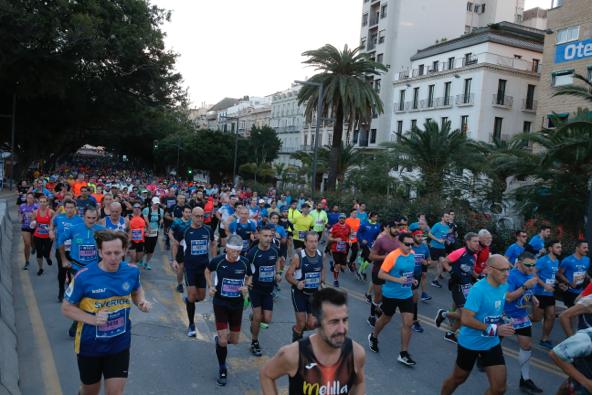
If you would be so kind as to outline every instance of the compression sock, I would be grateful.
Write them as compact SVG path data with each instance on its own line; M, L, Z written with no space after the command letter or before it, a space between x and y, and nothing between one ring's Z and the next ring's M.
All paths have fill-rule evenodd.
M195 302L189 302L189 301L186 296L185 299L185 301L187 314L190 326L194 324L194 319L196 307L195 306Z
M526 380L530 379L530 365L529 361L532 355L532 351L530 350L524 350L520 347L519 354L519 362L521 371L521 375L524 380Z
M375 317L376 315L376 307L373 301L372 303L371 301L370 306L370 316Z
M219 365L220 370L225 370L226 368L227 348L226 346L223 347L219 345L218 338L216 338L216 354L218 359Z
M303 335L303 334L296 331L294 326L293 328L292 326L292 342L298 341L298 340L302 339Z
M414 322L418 321L418 304L419 303L415 302L413 304L413 320Z
M338 280L339 278L339 271L333 271L333 274L334 280Z

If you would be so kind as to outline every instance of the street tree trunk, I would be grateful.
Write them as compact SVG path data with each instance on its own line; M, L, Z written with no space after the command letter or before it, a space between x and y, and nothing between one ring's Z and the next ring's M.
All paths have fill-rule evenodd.
M329 160L329 172L326 186L326 190L335 192L337 175L339 170L338 166L341 155L343 128L343 118L344 120L343 108L341 104L337 104L335 112L335 121L333 131L332 145Z

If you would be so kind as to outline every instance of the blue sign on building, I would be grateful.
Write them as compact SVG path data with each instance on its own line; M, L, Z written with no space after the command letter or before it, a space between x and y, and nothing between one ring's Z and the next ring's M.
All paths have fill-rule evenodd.
M555 63L561 63L574 61L587 58L592 58L592 39L586 39L588 40L577 41L559 45L556 48Z

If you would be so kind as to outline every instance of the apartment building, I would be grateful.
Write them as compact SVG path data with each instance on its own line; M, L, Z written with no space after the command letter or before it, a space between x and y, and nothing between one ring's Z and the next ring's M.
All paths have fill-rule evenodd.
M535 8L524 11L523 16L522 25L542 30L547 30L547 10L537 7Z
M470 32L475 28L502 21L516 22L522 20L524 0L478 0L472 1L456 0L363 0L360 39L360 44L373 59L387 66L388 71L370 81L378 92L385 107L385 114L375 115L370 125L354 133L354 140L357 146L370 147L389 140L393 118L393 113L389 107L395 100L392 82L396 74L408 70L409 60L416 52L418 48L425 48L434 44L454 38Z
M391 104L393 122L390 126L391 133L388 140L393 141L399 136L415 127L422 127L427 120L435 121L441 125L450 122L452 129L460 129L474 140L491 141L495 138L506 139L522 131L530 131L533 127L537 105L535 98L540 76L539 72L543 49L544 31L502 21L484 28L479 28L468 34L422 49L412 56L408 70L397 73L393 85L395 95L394 106Z
M588 0L563 0L554 2L555 7L548 11L548 30L545 38L543 62L542 66L540 88L537 95L539 103L537 114L537 128L553 127L553 119L549 117L554 113L561 118L567 118L579 108L592 108L591 104L580 98L568 96L552 97L558 87L573 84L581 84L572 77L577 74L587 77L588 80L592 80L592 2Z
M263 126L270 125L271 121L271 96L261 97L252 97L246 96L237 103L217 113L217 130L233 133L238 130L238 133L243 136L248 136L251 129L254 126L259 128Z

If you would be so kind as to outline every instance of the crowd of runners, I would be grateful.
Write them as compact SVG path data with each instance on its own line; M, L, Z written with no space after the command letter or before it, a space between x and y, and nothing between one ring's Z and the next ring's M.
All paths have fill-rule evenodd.
M402 215L383 219L360 202L341 208L321 198L318 202L271 189L264 195L227 185L213 185L155 177L123 169L113 170L86 163L76 163L58 168L49 175L37 174L31 184L24 180L20 186L18 204L24 248L24 270L33 270L40 277L55 260L58 269L56 293L64 315L73 321L68 331L74 340L81 380L81 394L99 394L102 377L109 394L123 393L128 373L131 337L129 317L132 303L145 313L152 309L141 287L141 272L151 270L156 247L162 245L176 274L176 291L183 293L189 324L186 336L195 337L195 304L207 300L213 305L216 333L215 352L219 367L216 382L223 387L228 382L227 345L238 343L245 307L250 305L251 353L258 357L265 353L259 338L260 330L271 323L275 295L281 282L289 283L294 314L292 340L262 367L259 380L264 394L276 394L276 378L290 376L290 394L365 394L365 348L378 354L380 334L399 310L401 346L397 361L409 367L417 365L412 356L411 336L424 331L418 319L418 307L431 300L428 287L449 287L450 307L439 309L434 324L449 327L442 340L457 344L457 356L450 375L441 385L441 394L450 394L467 379L475 364L487 373L490 394L504 394L508 380L501 342L504 337L517 336L519 365L519 389L529 393L543 392L529 372L533 341L550 350L551 359L570 377L559 390L566 394L592 393L592 290L587 242L578 240L574 251L563 251L560 240L553 239L548 225L530 237L523 229L515 232L516 241L504 251L490 251L492 235L486 228L459 234L454 211L441 212L440 221L429 226L425 213L415 213L412 220ZM347 294L340 288L341 275L369 283L366 294L369 307L369 317L348 317ZM347 337L349 320L366 320L371 328L365 347ZM556 321L556 302L559 298L567 309L558 317L567 339L554 345L549 338ZM542 338L533 340L532 326L542 324Z

